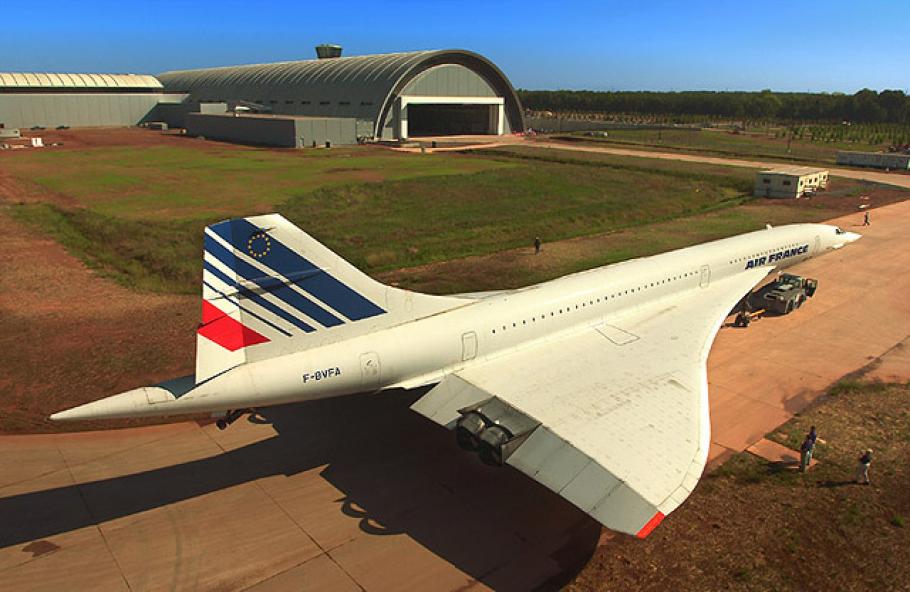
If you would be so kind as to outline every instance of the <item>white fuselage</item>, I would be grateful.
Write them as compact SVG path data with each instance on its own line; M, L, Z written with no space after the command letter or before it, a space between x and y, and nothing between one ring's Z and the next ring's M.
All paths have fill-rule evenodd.
M240 366L201 385L168 406L171 413L211 411L303 401L396 387L410 387L437 382L446 374L545 340L552 340L602 322L621 319L642 305L706 287L710 282L725 278L756 266L787 267L856 239L830 225L800 224L764 230L578 273L529 287L472 300L455 309L321 347Z

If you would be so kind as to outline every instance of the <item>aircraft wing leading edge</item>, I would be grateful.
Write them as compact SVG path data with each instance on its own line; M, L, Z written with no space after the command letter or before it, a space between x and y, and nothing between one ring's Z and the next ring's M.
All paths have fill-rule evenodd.
M509 430L512 439L502 447L502 460L554 491L611 529L643 537L692 493L706 464L710 439L706 362L714 337L733 305L771 270L766 267L746 271L667 301L658 301L572 335L534 345L451 374L412 406L414 410L451 429L468 410L483 413L487 425L520 426ZM525 417L516 423L515 413Z

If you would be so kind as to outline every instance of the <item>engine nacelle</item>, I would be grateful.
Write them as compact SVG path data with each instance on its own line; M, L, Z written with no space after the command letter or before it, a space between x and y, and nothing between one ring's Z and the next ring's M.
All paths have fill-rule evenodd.
M487 465L502 466L508 458L540 424L540 423L495 397L458 411L463 415L456 423L456 439L460 447L466 450L477 451L482 461Z

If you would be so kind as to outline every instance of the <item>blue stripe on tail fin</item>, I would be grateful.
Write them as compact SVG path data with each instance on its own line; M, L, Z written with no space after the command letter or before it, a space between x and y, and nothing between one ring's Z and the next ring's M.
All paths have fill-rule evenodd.
M218 223L208 228L232 246L236 251L249 256L275 273L289 280L304 291L326 304L352 321L360 320L382 314L385 310L335 278L325 270L316 265L269 234L269 228L260 228L245 219L236 219Z
M305 315L326 327L331 327L343 324L342 320L289 287L285 281L265 273L242 259L220 244L217 240L206 234L204 242L205 251L224 265L232 269L240 278L254 283L264 291L273 294L295 310ZM237 284L238 291L243 288ZM248 293L253 292L247 288Z

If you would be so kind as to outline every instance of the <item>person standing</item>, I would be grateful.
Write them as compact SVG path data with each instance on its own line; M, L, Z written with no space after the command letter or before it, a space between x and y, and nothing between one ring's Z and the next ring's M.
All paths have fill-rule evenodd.
M808 438L811 438L813 445L813 452L814 454L815 445L818 443L826 444L824 440L818 437L817 430L816 426L812 425L809 432L807 435Z
M864 213L864 221L863 225L866 226L870 226L870 213L867 209Z
M815 444L811 437L807 435L802 444L800 450L800 459L799 472L806 472L811 460Z
M866 449L859 458L856 474L856 482L861 484L870 485L869 472L869 468L871 464L872 449Z
M539 236L535 237L534 241L535 255L539 254L541 250L542 242Z
M812 458L818 438L816 426L812 426L801 447L800 466L800 472L805 472L811 463Z

